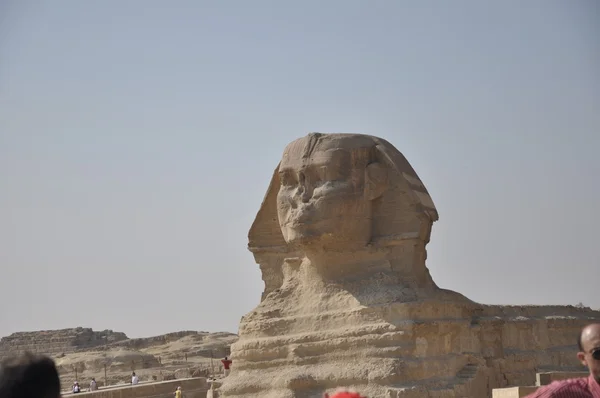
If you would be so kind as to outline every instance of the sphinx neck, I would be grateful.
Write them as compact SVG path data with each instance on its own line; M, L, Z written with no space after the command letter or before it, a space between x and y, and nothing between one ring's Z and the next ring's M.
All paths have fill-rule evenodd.
M398 246L391 248L382 248L376 249L369 247L360 250L343 252L320 250L304 250L305 265L314 276L318 276L324 281L337 281L346 279L367 278L371 275L382 272L395 275L401 282L411 286L425 288L437 288L425 264L426 254L423 243L418 244L406 242L406 245Z
M356 277L363 277L376 268L381 268L391 270L389 262L384 254L366 249L352 252L307 251L305 253L305 257L306 265L322 277L323 280L330 281Z

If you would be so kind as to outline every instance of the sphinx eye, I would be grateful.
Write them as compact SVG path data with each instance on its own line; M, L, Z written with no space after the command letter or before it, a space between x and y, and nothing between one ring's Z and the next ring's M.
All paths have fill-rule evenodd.
M288 172L283 172L281 173L280 174L280 179L281 185L286 186L290 186L295 185L296 182L294 177L292 173Z
M320 180L324 182L328 182L335 181L343 177L335 167L329 167L323 166L318 169L318 173Z
M328 170L326 166L323 166L318 169L318 176L319 180L323 181L327 181L328 179Z

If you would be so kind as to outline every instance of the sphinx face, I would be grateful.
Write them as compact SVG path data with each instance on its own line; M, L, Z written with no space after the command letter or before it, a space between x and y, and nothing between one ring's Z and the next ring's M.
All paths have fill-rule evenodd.
M317 140L309 136L291 143L286 149L279 168L280 185L277 199L279 223L285 242L296 245L351 250L359 249L369 242L371 235L371 204L365 195L365 171L370 159L371 147L356 147L356 142L349 143L343 138L331 140Z

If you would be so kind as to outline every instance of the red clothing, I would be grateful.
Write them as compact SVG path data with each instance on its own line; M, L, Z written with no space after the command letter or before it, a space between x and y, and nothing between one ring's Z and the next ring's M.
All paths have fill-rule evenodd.
M329 398L365 398L360 395L361 394L356 393L346 392L340 392L336 393L332 396Z
M532 394L529 395L525 398L600 398L600 384L591 376L588 378L580 378L557 381L542 387Z
M224 364L223 365L225 370L229 370L230 368L230 366L232 362L231 360L226 360L224 359L220 361Z

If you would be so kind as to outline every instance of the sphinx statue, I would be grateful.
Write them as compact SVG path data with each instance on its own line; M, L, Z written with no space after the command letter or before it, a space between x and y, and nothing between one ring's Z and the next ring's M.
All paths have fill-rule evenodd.
M561 352L547 353L548 348L574 344L571 334L584 322L600 314L566 307L510 307L481 305L455 292L437 287L426 265L426 249L438 212L425 186L404 156L386 140L368 135L312 133L289 144L275 170L263 201L249 233L249 248L260 267L265 287L259 305L241 320L238 341L232 347L233 371L212 394L222 397L313 398L339 387L353 388L370 397L485 397L494 388L533 377L532 369L509 380L499 368L510 369L512 362L506 356L526 351L536 366L576 366L576 361L565 360ZM548 323L560 324L562 317L571 320L549 332ZM539 352L531 355L532 343Z

